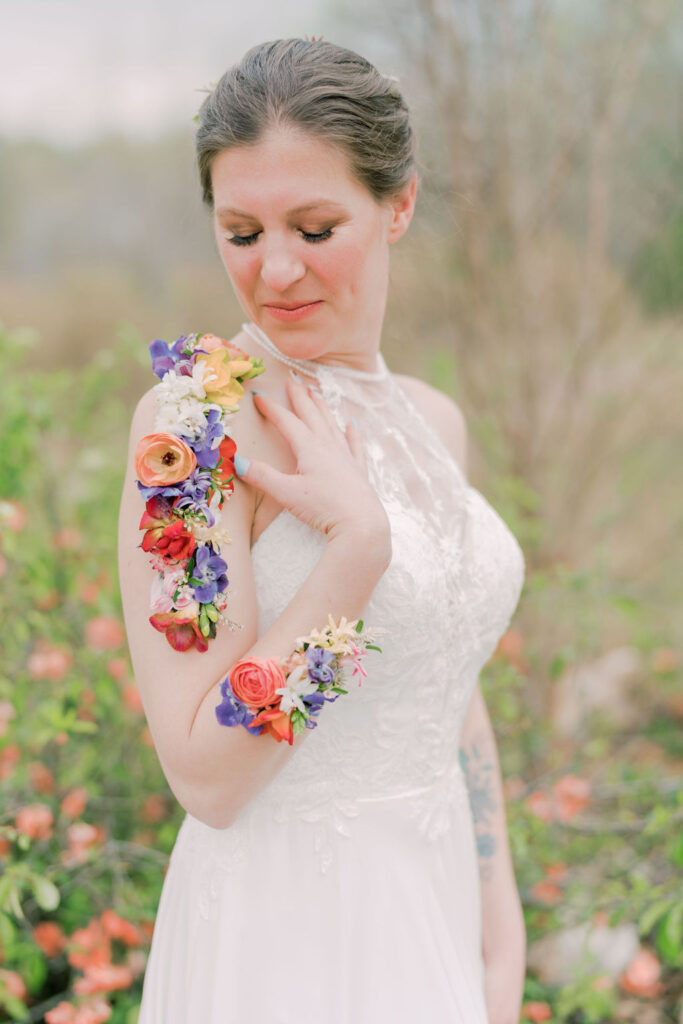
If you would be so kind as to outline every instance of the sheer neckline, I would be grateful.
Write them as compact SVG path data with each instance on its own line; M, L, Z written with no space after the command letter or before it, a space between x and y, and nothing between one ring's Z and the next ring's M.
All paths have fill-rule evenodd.
M350 367L333 365L320 363L315 360L299 359L286 355L280 351L259 325L252 322L242 323L242 328L247 334L275 357L287 365L311 376L319 378L322 372L327 371L360 380L379 381L389 377L390 373L381 351L377 351L377 371L364 371Z

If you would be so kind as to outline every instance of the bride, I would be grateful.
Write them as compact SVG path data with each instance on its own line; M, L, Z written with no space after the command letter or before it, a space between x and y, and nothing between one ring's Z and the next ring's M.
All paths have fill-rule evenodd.
M247 322L231 339L200 335L197 345L263 369L241 378L239 410L224 417L235 448L233 490L219 513L228 605L204 649L178 650L150 620L150 600L160 569L141 552L141 446L160 429L158 386L142 396L133 416L119 527L120 582L130 652L147 720L168 785L186 812L164 881L145 978L139 1024L414 1024L513 1024L519 1017L525 962L524 923L507 840L503 796L494 738L477 678L511 619L522 587L525 564L518 543L495 511L466 479L465 423L453 400L421 380L389 371L381 351L391 249L411 223L418 187L413 134L406 104L395 84L356 53L322 40L283 39L256 46L223 76L200 108L196 141L199 175L218 250ZM338 621L384 634L337 700L323 701L313 722L283 742L273 729L224 728L238 708L237 667L303 664L300 639Z

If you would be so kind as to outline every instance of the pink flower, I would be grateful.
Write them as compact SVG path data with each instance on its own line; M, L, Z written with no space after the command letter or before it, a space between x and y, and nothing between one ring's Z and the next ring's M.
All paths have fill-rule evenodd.
M41 642L35 652L29 656L27 666L29 673L33 679L48 679L52 681L60 681L65 675L73 661L71 654L66 649Z
M34 941L45 955L49 957L57 956L65 947L67 939L62 929L58 923L53 921L44 921L39 923L33 928L32 935Z
M259 709L275 703L277 699L276 690L285 686L285 677L277 660L254 657L239 660L234 665L230 675L230 685L236 698L252 709Z
M117 618L110 616L96 616L86 624L85 635L86 644L94 651L102 651L117 649L123 645L125 638L123 627Z
M663 984L659 981L661 966L656 956L647 949L641 948L628 965L619 980L621 988L625 991L638 996L651 998L659 995L663 988Z
M74 819L80 816L86 807L88 800L88 790L84 787L77 787L68 792L62 800L60 805L63 814L67 817Z
M27 995L27 987L22 977L15 971L0 969L0 984L4 983L9 993L20 1000L25 1000Z
M15 824L18 831L23 833L32 839L49 839L52 835L53 814L49 806L42 803L36 803L22 807L18 812L15 819Z
M135 469L138 478L143 485L148 487L167 486L186 479L196 468L196 458L191 448L179 437L173 434L164 432L147 435L138 442L135 454Z

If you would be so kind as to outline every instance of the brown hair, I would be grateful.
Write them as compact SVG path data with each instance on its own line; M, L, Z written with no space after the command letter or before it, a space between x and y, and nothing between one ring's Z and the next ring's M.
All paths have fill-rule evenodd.
M350 50L323 40L291 38L266 42L250 48L239 63L227 70L203 102L198 113L195 145L203 202L213 209L211 170L214 158L222 151L235 146L256 144L269 128L292 125L340 147L349 157L353 174L379 202L396 197L408 183L415 169L415 143L408 107L393 78L381 74L368 60Z

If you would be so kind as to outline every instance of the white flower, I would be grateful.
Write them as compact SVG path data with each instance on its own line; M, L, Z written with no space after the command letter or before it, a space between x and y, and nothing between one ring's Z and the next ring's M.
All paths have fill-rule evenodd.
M219 508L220 496L217 492L214 492L209 503L209 508L214 517L214 525L210 526L198 516L193 517L187 521L188 527L198 542L205 543L211 540L220 551L221 544L231 543L231 539L225 529L221 527L222 512Z
M293 669L286 678L286 686L276 689L276 693L281 695L280 710L287 714L291 712L295 706L304 714L309 715L301 697L315 692L318 688L318 683L308 677L307 665L300 665Z
M192 438L196 437L204 430L206 423L205 413L206 403L193 397L183 397L176 402L168 401L161 405L156 415L154 423L155 430L179 434Z

